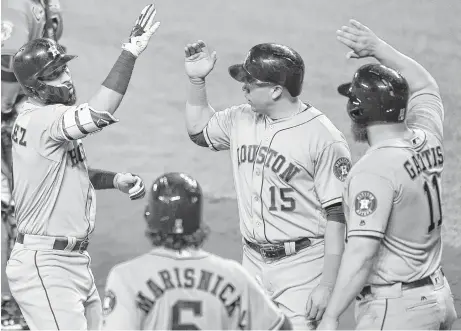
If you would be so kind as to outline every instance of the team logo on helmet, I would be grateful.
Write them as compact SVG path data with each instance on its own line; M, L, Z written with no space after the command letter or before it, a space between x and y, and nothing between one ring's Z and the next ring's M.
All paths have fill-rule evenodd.
M52 54L53 58L54 58L60 54L60 53L56 46L54 45L52 45L49 49L48 51Z
M107 292L106 290L105 296L103 302L103 315L106 316L112 312L115 306L116 302L116 297L114 293L112 291L108 290Z
M367 216L371 214L376 210L377 206L377 200L376 198L371 192L367 191L362 191L356 196L355 201L355 210L356 214L363 217Z
M335 162L333 171L336 177L341 181L345 181L346 178L351 168L351 162L348 158L344 157L341 157Z

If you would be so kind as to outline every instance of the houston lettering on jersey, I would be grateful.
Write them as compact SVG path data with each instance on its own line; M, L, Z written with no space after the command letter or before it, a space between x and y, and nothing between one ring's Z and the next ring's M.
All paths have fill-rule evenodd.
M239 168L242 163L261 164L265 162L264 166L271 169L274 173L278 174L281 179L288 183L295 175L299 173L301 169L293 164L292 162L288 161L285 156L273 149L264 146L259 148L259 145L241 145L237 150L237 158Z
M241 310L241 295L234 295L236 287L222 276L213 272L202 269L198 270L191 268L174 268L171 270L164 269L157 273L162 283L158 285L151 277L147 280L146 284L152 293L146 294L138 291L136 306L147 314L153 308L155 304L167 291L179 288L183 289L189 289L192 291L202 291L207 292L220 299L230 318L237 309L239 316L239 324L244 323L247 313Z
M429 148L422 151L413 156L404 163L403 165L406 171L409 175L412 180L414 179L424 171L429 170L435 167L439 167L443 165L444 160L442 146L437 146L435 147Z

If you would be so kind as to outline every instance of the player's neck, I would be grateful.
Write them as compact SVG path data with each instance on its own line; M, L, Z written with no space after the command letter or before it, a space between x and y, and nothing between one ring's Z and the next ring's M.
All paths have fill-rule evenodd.
M386 140L395 139L406 139L412 134L410 129L406 125L405 123L379 123L381 124L376 124L368 126L367 128L368 142L371 147L382 142Z
M266 115L273 120L276 120L286 118L293 116L302 111L305 107L301 100L299 98L287 99L289 98L284 98L275 103L273 107L268 110Z

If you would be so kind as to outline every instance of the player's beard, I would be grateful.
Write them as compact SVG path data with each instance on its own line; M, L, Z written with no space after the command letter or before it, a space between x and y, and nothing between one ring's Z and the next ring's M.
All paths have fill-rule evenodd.
M351 131L352 129L353 136L355 141L360 142L368 142L367 125L365 124L359 124L355 122L352 122Z

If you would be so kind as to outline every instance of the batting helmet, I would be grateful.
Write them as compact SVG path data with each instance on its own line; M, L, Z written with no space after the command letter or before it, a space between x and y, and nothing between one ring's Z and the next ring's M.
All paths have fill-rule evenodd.
M63 47L58 44L54 40L46 38L39 38L31 41L22 46L15 55L13 62L13 71L18 81L21 85L26 95L36 99L45 104L60 104L71 105L75 103L76 99L76 95L74 87L70 81L57 86L46 84L46 81L51 81L57 79L67 68L67 63L77 56L65 54Z
M304 76L304 63L302 57L294 50L287 46L271 43L263 43L252 47L243 63L230 66L229 71L230 75L239 82L251 82L257 80L264 82L273 83L285 87L289 92L291 96L295 97L300 95L302 88Z
M396 123L405 121L407 103L409 96L409 87L407 81L401 74L394 70L380 64L367 64L360 67L353 76L352 82L340 85L337 90L340 94L349 98L347 109L349 115L354 122L361 124L366 124L372 122L394 122Z
M145 216L148 226L148 232L157 233L168 234L187 235L192 234L199 229L202 221L202 191L198 182L190 176L183 173L166 173L155 180L151 189L148 204L145 211Z

